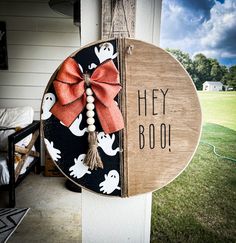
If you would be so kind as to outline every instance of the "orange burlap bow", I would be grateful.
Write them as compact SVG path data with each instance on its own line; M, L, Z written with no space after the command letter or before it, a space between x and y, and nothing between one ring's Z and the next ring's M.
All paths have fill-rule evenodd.
M94 103L99 120L105 133L112 133L120 130L124 128L124 121L121 112L114 99L121 89L121 86L119 82L119 73L112 60L108 60L97 67L94 71L90 78L90 87L94 94L95 101ZM69 57L63 63L53 83L58 100L51 109L52 114L60 120L64 124L69 127L86 106L86 84L84 78L84 76L75 60Z

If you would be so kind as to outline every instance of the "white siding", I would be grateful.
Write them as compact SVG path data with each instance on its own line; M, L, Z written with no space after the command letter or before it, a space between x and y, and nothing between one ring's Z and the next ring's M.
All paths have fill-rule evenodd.
M35 111L35 119L39 119L40 113L40 108L42 96L48 82L52 74L63 60L79 48L80 44L79 30L73 23L72 19L55 12L48 7L48 0L1 0L0 5L0 20L6 22L7 30L8 64L8 70L0 70L0 108L5 107L12 107L29 105L33 107Z

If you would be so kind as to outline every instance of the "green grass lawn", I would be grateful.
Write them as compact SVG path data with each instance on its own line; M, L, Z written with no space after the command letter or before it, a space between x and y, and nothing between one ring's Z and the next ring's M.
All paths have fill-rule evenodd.
M236 162L217 157L213 152L212 148L206 144L201 142L192 161L185 171L175 180L167 186L154 193L153 194L152 223L151 242L236 242ZM236 92L200 92L199 94L204 116L204 123L201 140L215 145L218 153L228 157L236 158Z
M236 93L235 91L231 92L205 92L202 91L198 92L202 108L203 116L203 121L206 123L212 123L221 125L231 129L236 130Z

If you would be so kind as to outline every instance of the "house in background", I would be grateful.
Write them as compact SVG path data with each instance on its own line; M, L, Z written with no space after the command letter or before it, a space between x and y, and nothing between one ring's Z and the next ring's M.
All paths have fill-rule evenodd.
M203 91L222 91L223 89L223 84L220 82L207 81L203 83Z

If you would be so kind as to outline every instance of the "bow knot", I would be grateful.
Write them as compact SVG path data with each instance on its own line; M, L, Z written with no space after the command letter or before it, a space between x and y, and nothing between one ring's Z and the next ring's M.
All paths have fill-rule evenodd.
M69 57L63 63L57 74L56 78L53 83L58 100L51 109L52 114L69 127L77 117L83 110L86 105L86 86L90 86L95 96L95 101L94 103L99 120L105 133L112 133L120 130L124 128L124 123L122 115L114 99L121 89L121 87L118 78L119 74L112 60L109 60L103 63L96 68L91 76L82 73L78 65L73 58Z
M91 86L90 85L91 80L89 74L84 74L84 80L87 86Z

